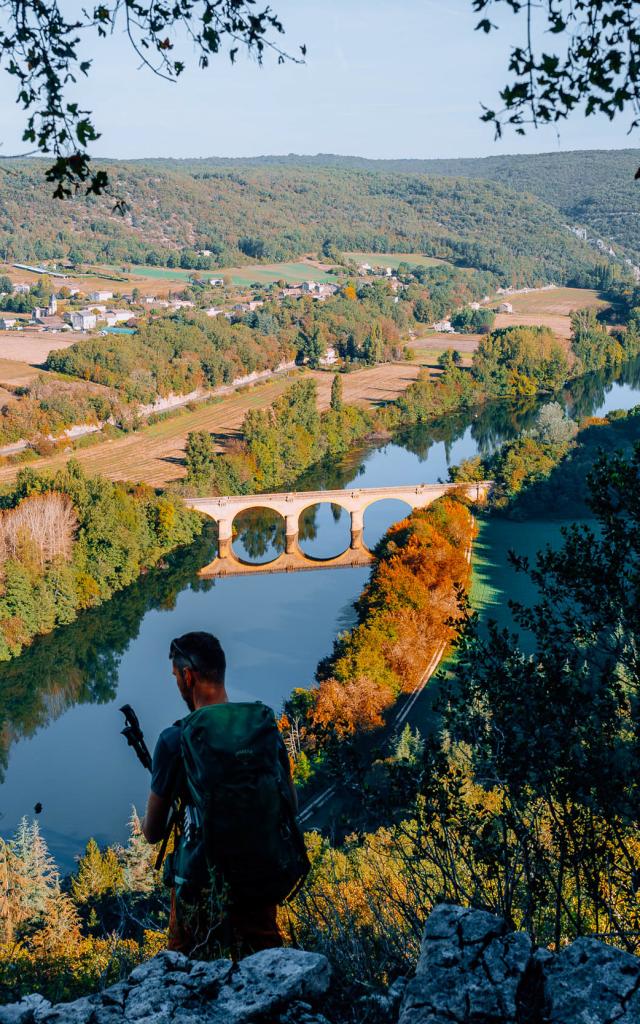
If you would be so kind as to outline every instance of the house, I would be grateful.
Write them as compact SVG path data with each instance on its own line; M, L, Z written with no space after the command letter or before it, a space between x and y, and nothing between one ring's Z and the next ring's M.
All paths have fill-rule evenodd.
M470 309L474 311L480 310L481 307L479 302L473 302L471 303L470 304Z
M312 281L307 281L302 283L301 287L303 292L310 294L316 292L319 286L316 282Z
M96 291L89 293L88 300L92 302L103 302L109 300L113 298L113 291Z
M116 309L114 310L107 310L105 314L105 319L108 326L115 326L120 323L127 323L132 317L131 311L124 309Z
M207 309L206 308L205 313L207 316L212 318L222 314L224 312L221 308L211 307Z
M358 274L365 275L371 273L373 270L372 266L368 263L359 264L357 268Z
M213 277L209 279L209 284L212 286L220 286L224 285L224 279L220 277Z
M172 309L176 310L184 308L192 308L196 305L193 301L187 300L173 299L169 304Z
M433 329L440 333L456 333L450 321L451 320L442 320L444 321L437 322L433 324Z
M511 314L514 312L512 304L508 302L504 302L499 305L498 310L499 313Z
M75 311L70 314L71 321L71 325L74 330L84 331L88 330L95 329L97 322L97 318L95 314L87 311Z
M52 332L67 331L71 329L70 325L57 315L52 315L47 317L44 323L44 328L45 332Z
M20 282L13 285L13 294L26 294L30 292L31 287L29 283L24 282Z
M4 316L6 317L0 317L0 329L9 329L14 328L17 322L17 318Z
M317 292L318 296L324 299L329 296L336 293L338 289L338 285L328 284L318 284L317 287Z
M338 356L336 350L333 346L329 346L326 351L325 355L319 359L320 365L325 366L329 366L335 364L338 360Z

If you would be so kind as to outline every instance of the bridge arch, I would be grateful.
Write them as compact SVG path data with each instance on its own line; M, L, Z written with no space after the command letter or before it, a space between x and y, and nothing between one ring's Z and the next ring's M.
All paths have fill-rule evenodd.
M373 558L364 545L364 511L380 500L392 498L403 502L411 509L425 507L449 491L463 489L472 499L481 500L492 486L490 480L477 483L460 485L446 484L427 484L372 488L360 488L279 494L269 494L185 499L187 504L214 519L218 525L218 558L202 571L205 576L224 575L234 571L279 571L304 568L316 568L320 565L346 565L365 564ZM271 509L279 513L285 521L285 552L265 569L261 566L241 564L235 557L232 546L234 520L239 513L252 509ZM336 504L350 515L351 541L349 549L341 555L319 561L313 558L305 558L298 545L299 517L305 509L320 503Z

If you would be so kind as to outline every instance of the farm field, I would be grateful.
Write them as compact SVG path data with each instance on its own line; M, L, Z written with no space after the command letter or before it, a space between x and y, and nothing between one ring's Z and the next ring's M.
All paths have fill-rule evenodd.
M510 302L514 309L514 313L523 314L537 314L569 316L572 311L589 307L599 309L607 308L610 304L599 296L598 292L592 289L570 288L558 288L546 290L534 291L524 294L507 296L506 300Z
M514 314L502 313L496 314L495 327L500 328L512 326L547 326L561 339L566 342L570 339L571 329L570 315L572 311L589 307L598 310L608 308L609 303L599 297L599 292L590 289L568 288L558 288L505 297L513 305Z
M82 463L88 472L101 474L111 479L143 481L158 487L186 475L182 463L187 434L195 430L208 430L216 435L220 448L229 440L237 436L246 412L253 408L263 408L273 402L300 374L295 372L237 392L214 403L203 405L178 417L159 422L124 437L70 453L63 453L28 463L35 469L54 469L62 465L72 456ZM343 377L344 402L377 405L397 397L418 375L420 367L417 363L386 364L356 371ZM329 406L333 373L320 371L312 373L318 384L319 407L323 409ZM0 484L8 484L17 474L19 466L0 467Z
M104 269L109 273L116 273L126 277L128 285L138 287L145 295L158 291L158 286L185 285L193 274L198 274L204 281L209 277L229 277L233 285L246 286L255 283L266 285L282 279L291 284L298 284L311 279L322 282L335 282L336 276L328 273L329 266L320 264L316 261L299 261L295 262L264 264L218 268L208 271L199 271L141 265L132 265L129 271L123 272L121 266L111 266Z
M19 332L0 331L0 361L17 361L24 365L37 366L44 363L50 351L66 348L78 340L78 335L72 336L70 332L66 332L58 334L24 330Z
M198 271L142 265L127 265L129 269L123 272L122 265L93 266L89 276L70 273L64 280L58 280L59 284L89 292L95 290L129 291L136 286L143 295L165 295L170 291L176 291L186 286L194 272L203 278L225 276L231 279L232 284L244 287L255 282L264 285L283 279L290 284L298 284L311 279L321 282L336 282L336 276L328 273L329 267L314 260L296 262L263 264L214 269L210 271ZM20 270L8 265L0 268L0 273L7 274L13 282L36 283L41 275L30 271Z
M343 254L348 258L360 263L368 263L373 267L389 267L396 270L400 263L405 262L418 266L429 266L447 263L448 261L418 253L385 253L363 252L348 252Z
M462 355L462 365L470 365L473 354L478 345L481 336L476 334L431 333L422 335L411 340L410 345L413 360L431 367L436 366L439 356L446 350L456 350Z

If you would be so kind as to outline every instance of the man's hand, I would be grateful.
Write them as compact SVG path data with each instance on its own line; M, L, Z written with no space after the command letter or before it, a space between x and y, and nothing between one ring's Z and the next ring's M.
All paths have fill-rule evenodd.
M152 790L149 795L145 816L141 824L142 832L145 838L150 844L154 844L160 841L164 836L171 807L170 801L166 798L156 795Z

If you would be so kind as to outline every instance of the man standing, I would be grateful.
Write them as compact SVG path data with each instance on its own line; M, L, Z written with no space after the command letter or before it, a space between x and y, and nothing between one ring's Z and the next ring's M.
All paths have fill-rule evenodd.
M176 682L190 714L161 733L153 755L151 789L141 830L150 844L165 839L173 818L178 824L167 870L172 890L169 948L202 958L226 955L238 957L283 943L276 919L277 907L304 880L309 866L295 818L297 804L288 757L272 711L261 703L230 703L225 686L226 658L218 640L207 632L191 632L172 641L169 653Z

